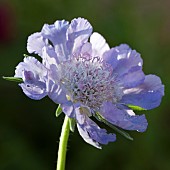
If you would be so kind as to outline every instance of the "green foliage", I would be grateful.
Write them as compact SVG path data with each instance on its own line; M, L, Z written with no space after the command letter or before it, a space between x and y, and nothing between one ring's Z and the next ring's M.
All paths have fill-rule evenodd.
M29 57L29 55L25 54L22 55L25 57Z
M22 78L14 77L7 77L3 76L3 79L10 81L17 82L18 83L22 83L23 82Z
M76 119L70 118L69 119L69 126L71 131L74 132L75 128L76 121L74 120Z
M126 105L130 108L130 109L138 111L143 111L147 109L142 108L142 107L129 104Z
M58 105L58 106L55 113L56 117L57 117L62 113L62 109L60 105Z

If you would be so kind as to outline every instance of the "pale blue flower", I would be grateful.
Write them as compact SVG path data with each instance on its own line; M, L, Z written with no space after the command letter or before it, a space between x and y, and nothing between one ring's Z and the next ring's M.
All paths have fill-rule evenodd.
M148 124L145 115L136 115L130 107L134 105L146 110L155 108L159 105L164 94L164 87L161 82L160 78L154 75L145 75L142 70L142 65L143 63L139 53L132 49L127 45L123 44L119 46L110 49L104 38L98 33L92 33L92 26L86 19L80 18L72 20L70 24L66 20L58 21L51 25L45 24L40 32L32 34L28 39L27 48L28 52L38 54L42 59L42 63L33 57L28 57L16 67L15 77L21 77L24 82L20 84L21 87L26 95L32 99L38 100L48 95L55 103L60 104L64 113L71 118L76 120L78 130L80 134L86 142L98 148L101 148L100 144L107 144L108 142L115 141L116 137L115 134L108 134L106 130L99 127L91 118L96 116L98 114L107 122L120 128L127 130L135 130L139 132L144 132L146 129Z

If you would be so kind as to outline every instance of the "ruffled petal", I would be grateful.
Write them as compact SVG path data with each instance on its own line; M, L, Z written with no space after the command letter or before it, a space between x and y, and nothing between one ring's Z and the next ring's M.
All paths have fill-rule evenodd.
M42 59L43 65L45 65L46 68L50 69L50 66L53 65L57 66L59 64L59 60L57 55L53 48L48 47L44 47L42 50L42 55L43 61Z
M21 77L21 79L23 75L23 71L32 71L34 73L35 77L40 77L38 78L43 79L47 74L47 70L38 60L33 57L26 57L25 59L24 57L24 62L20 62L16 68L15 73L15 77Z
M103 53L109 50L110 49L108 43L107 45L106 41L103 36L96 32L94 32L90 37L90 42L92 45L92 51L93 49L92 56L95 57L102 57Z
M63 20L57 20L54 24L48 25L50 24L44 24L44 25L41 32L44 38L48 39L52 42L54 46L57 44L58 44L62 43L66 41L66 33L69 23L67 21Z
M116 139L116 135L114 134L107 134L107 131L105 129L101 129L98 125L89 118L86 113L80 113L80 109L76 109L76 113L77 127L80 134L85 141L90 144L96 147L97 148L101 148L100 144L108 144L108 142L114 142Z
M125 44L123 44L119 46L111 49L105 53L104 52L103 59L106 63L111 65L115 75L116 73L119 76L123 76L123 75L128 73L132 68L137 66L141 68L142 70L142 66L143 62L141 58L139 52L138 54L135 50L131 50L129 46Z
M20 84L20 85L23 91L26 95L32 99L39 100L46 96L47 95L46 82L47 70L38 60L33 57L26 57L28 58L24 58L24 62L19 63L15 71L15 77L21 77L23 80L25 82Z
M44 85L40 87L34 84L21 83L23 84L19 84L19 85L22 89L25 94L30 98L35 100L39 100L43 98L47 95L46 88L45 84L42 84Z
M76 18L78 19L73 19L71 22L67 31L67 35L68 39L67 46L69 50L69 52L75 54L79 54L80 51L79 51L82 45L88 41L88 39L92 32L92 27L91 25L86 19L82 18Z
M27 51L30 53L34 53L39 55L40 56L42 55L42 51L43 47L45 47L47 44L45 40L41 34L40 32L36 33L35 33L29 36L27 42Z
M128 72L119 77L118 76L119 82L120 84L121 82L121 86L125 88L130 88L135 87L141 84L141 82L142 84L145 78L145 75L142 70L140 66L135 66L137 67L132 67Z
M122 98L121 103L130 104L137 106L139 106L147 110L150 109L152 109L159 106L162 99L162 97L164 94L164 86L161 81L160 78L154 75L147 75L145 78L144 83L139 86L134 88L128 89L127 88L124 92L124 96Z
M102 106L100 112L100 113L104 118L106 120L112 124L117 126L123 129L130 130L136 130L140 132L144 132L146 129L148 124L146 119L145 116L146 115L138 115L128 114L129 112L127 110L123 109L122 110L120 109L115 105L110 102L104 102Z
M58 57L60 61L60 62L65 61L68 57L68 52L66 46L66 32L69 25L69 23L67 21L63 20L59 21L57 21L53 24L51 25L45 24L43 27L41 32L43 37L49 40L49 44L50 44L54 47L56 54Z

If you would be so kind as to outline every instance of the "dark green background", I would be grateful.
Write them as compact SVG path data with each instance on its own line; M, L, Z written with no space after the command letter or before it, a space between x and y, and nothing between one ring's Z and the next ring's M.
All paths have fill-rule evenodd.
M70 20L80 16L88 19L93 26L94 30L101 33L104 36L111 47L124 43L128 44L134 49L141 53L144 63L144 71L147 75L151 73L160 76L166 87L165 96L160 107L150 111L145 111L149 124L147 131L142 134L135 132L129 132L134 137L134 141L129 141L117 134L117 141L106 146L99 150L85 143L76 130L75 133L70 135L68 147L66 170L170 170L170 106L169 102L170 84L170 12L170 0L83 0L85 1L77 0L19 0L0 0L0 6L8 6L11 15L9 35L7 39L0 42L0 76L13 76L15 67L23 58L22 54L27 53L26 48L26 44L27 38L30 34L40 30L44 23L52 24L55 20L62 19ZM56 104L47 98L39 101L32 100L26 97L16 83L8 82L0 79L0 166L0 170L54 170L56 163L58 144L62 122L64 117L64 114L58 118L55 117ZM4 26L2 21L0 27Z

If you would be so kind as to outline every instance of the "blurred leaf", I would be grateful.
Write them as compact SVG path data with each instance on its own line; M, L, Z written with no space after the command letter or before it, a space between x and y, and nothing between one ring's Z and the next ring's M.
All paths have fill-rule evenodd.
M17 82L18 83L22 83L23 81L23 79L22 78L14 77L7 77L3 76L3 79L10 81Z
M128 133L121 129L117 127L110 123L106 120L97 112L96 115L97 117L96 118L100 121L101 121L117 132L123 136L127 139L129 140L133 140L133 139Z

